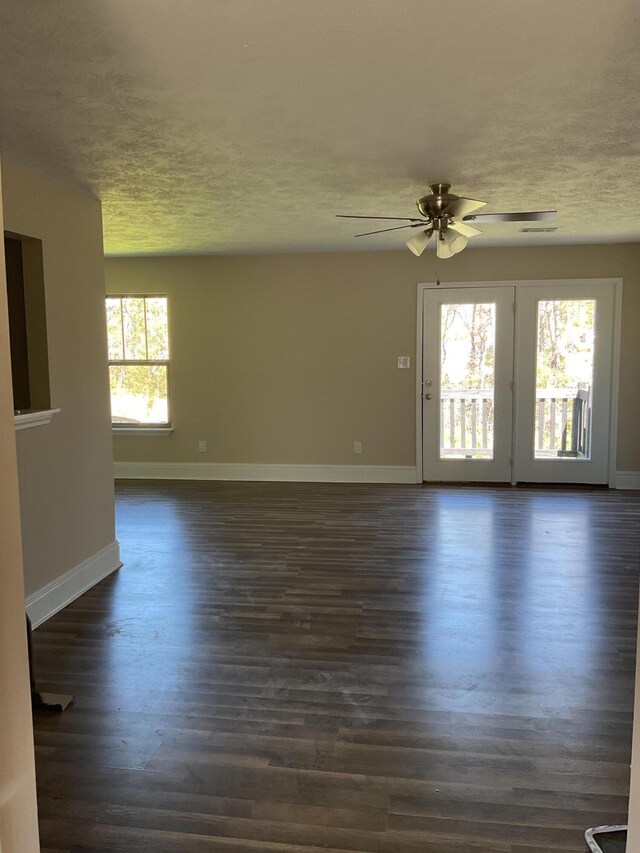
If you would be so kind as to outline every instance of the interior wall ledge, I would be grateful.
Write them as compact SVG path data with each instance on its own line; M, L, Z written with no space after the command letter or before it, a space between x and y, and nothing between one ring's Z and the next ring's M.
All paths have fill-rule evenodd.
M17 430L46 425L50 422L55 414L60 413L61 408L52 408L54 409L22 411L14 415L15 429Z

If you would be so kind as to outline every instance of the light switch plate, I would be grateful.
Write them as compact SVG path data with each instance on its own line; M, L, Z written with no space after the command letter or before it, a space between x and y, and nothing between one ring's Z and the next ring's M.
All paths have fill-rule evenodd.
M398 356L397 361L397 367L401 369L405 369L410 368L410 357L406 356Z

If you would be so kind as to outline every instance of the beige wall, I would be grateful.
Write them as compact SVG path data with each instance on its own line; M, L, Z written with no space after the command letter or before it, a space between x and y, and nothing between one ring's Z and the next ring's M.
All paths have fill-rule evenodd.
M628 835L626 849L629 853L640 851L640 622L638 628L638 637L636 649L636 671L632 745L632 759L630 779L629 812L628 821Z
M34 593L115 540L111 462L111 447L104 311L104 268L100 204L94 198L37 175L25 168L4 162L2 187L6 230L43 240L51 404L62 409L49 425L20 431L16 434L21 502L26 594Z
M175 433L166 437L117 437L114 442L117 461L415 465L415 401L416 283L434 279L434 254L417 259L407 251L392 252L226 257L172 257L106 260L107 290L112 293L143 292L169 294L172 350L171 388ZM442 282L602 277L624 277L618 470L640 471L640 370L640 244L519 249L471 249L438 265ZM411 355L412 370L397 370L397 355ZM351 450L355 439L363 440L364 454L355 457ZM206 455L196 451L199 438L209 441Z
M0 536L2 543L0 551L0 850L4 853L35 853L39 852L33 744L25 625L21 538L16 453L14 432L4 255L4 246L0 243ZM2 207L0 199L0 227L2 223Z

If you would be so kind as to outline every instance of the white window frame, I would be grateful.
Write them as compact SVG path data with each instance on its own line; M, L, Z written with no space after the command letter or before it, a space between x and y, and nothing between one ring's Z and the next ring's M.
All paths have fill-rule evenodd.
M169 326L169 301L167 293L106 293L105 298L105 312L107 299L126 299L130 298L141 299L165 299L167 307L167 337L169 348L169 358L165 359L108 359L109 368L113 366L152 366L157 365L166 367L167 406L167 423L146 423L136 424L112 422L112 432L120 434L146 434L161 435L173 432L171 410L170 371L170 360L171 350ZM123 354L125 351L123 336ZM146 327L145 329L145 344L146 342ZM122 310L121 312L121 325L122 323Z

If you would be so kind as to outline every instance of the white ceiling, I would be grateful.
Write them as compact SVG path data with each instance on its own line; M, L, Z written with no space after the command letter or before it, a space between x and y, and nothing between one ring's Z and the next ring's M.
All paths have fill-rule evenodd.
M414 201L432 181L450 181L453 191L489 202L483 212L558 208L557 233L522 235L515 224L490 224L474 246L640 240L640 4L633 0L176 0L3 0L0 9L0 152L48 174L85 185L103 200L106 252L113 254L176 253L223 253L400 248L404 232L354 240L359 225L335 218L336 212L414 216Z

